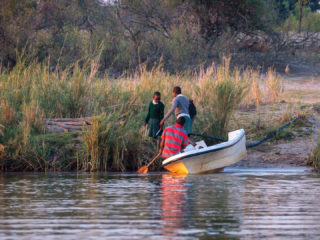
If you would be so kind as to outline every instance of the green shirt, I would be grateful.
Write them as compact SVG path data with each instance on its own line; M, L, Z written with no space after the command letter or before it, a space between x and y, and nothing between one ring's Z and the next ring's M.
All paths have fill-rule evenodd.
M150 118L153 119L157 119L162 120L164 116L164 110L165 106L164 105L161 101L157 104L153 104L153 102L150 102L147 116L145 120L145 123L148 123Z

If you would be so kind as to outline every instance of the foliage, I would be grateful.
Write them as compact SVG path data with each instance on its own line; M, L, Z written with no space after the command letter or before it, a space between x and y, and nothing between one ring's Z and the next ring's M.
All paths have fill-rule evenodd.
M247 0L243 1L239 0L226 1L218 0L205 0L201 1L195 0L189 0L191 6L193 10L192 12L199 20L201 27L200 33L209 41L213 40L222 33L223 33L223 29L230 29L235 32L239 32L261 30L266 28L268 22L267 15L263 14L267 6L264 1L256 0Z
M149 70L156 63L162 62L164 68L173 73L196 68L202 64L209 64L231 50L230 43L239 44L237 40L239 36L253 36L260 32L270 33L273 26L277 8L273 0L248 0L244 1L236 0L228 1L216 0L212 1L194 0L146 0L138 1L121 0L113 1L87 0L62 0L56 1L44 0L40 1L30 0L23 1L9 0L3 0L0 9L0 60L3 66L13 66L17 64L16 49L20 52L25 49L25 54L31 62L35 57L40 62L50 60L50 70L57 67L63 69L77 61L82 65L83 57L90 58L94 55L96 47L102 47L99 69L102 73L107 71L118 76L122 73L134 69L142 63L146 63Z
M293 14L294 15L298 18L298 11L297 2L298 4L299 0L275 0L276 5L278 10L278 15L281 21L282 22L286 20L289 16L289 15ZM313 12L319 9L320 9L320 5L318 0L308 0L306 6L307 4L307 8L310 8Z
M308 7L303 7L302 11L303 13L303 17L301 21L301 30L305 32L320 32L320 15L316 12L312 12L310 8ZM281 27L282 30L289 31L298 31L299 27L299 21L298 17L294 11L292 14L291 12L289 16L286 20Z

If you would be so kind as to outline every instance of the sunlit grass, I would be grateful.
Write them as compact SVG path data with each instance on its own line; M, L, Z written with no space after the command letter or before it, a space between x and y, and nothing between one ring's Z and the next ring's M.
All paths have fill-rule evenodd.
M177 85L181 86L184 95L193 99L199 113L194 126L194 131L224 137L229 129L229 122L236 109L241 105L258 105L265 101L270 101L268 91L272 91L272 100L276 101L281 89L279 77L270 69L266 78L261 77L258 71L251 69L230 69L230 59L225 57L220 65L214 65L193 74L172 75L164 71L160 65L148 70L145 66L141 66L134 74L124 75L116 79L98 74L98 59L85 62L76 62L64 71L51 71L49 65L34 62L27 64L22 58L12 70L1 69L0 78L0 121L1 127L0 143L3 149L0 158L6 159L7 169L14 165L19 170L19 164L26 169L50 170L54 164L47 159L52 159L52 151L49 151L48 142L44 140L33 141L35 136L46 134L43 124L43 118L61 117L78 117L95 116L92 121L92 126L82 133L82 143L77 152L77 156L71 156L72 159L78 158L76 166L78 170L93 171L118 171L133 170L142 165L141 150L141 143L148 141L147 136L141 133L142 125L147 109L147 105L151 99L154 91L160 91L162 95L162 101L169 107L172 100L172 88Z
M313 167L319 171L320 169L320 138L318 138L318 141L311 154L309 157L309 163L314 166Z

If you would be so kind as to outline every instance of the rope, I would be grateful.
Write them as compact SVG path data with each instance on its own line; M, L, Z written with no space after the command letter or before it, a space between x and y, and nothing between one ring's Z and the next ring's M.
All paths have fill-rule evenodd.
M302 115L300 115L291 121L285 124L279 128L268 134L266 137L259 141L255 143L249 144L246 145L247 148L252 148L257 146L263 143L273 137L279 132L290 125L295 122L301 118L302 118Z
M190 137L191 135L193 136L197 136L211 139L221 141L228 141L225 139L217 137L204 134L192 133L188 134Z
M277 129L267 135L266 137L255 143L249 144L246 145L246 148L252 148L257 146L265 142L276 135L279 132L290 125L295 122L301 118L302 118L302 115L300 115L291 121L283 125ZM220 141L226 141L228 140L219 137L207 135L205 134L194 133L190 133L189 136L199 136L201 137L208 138Z

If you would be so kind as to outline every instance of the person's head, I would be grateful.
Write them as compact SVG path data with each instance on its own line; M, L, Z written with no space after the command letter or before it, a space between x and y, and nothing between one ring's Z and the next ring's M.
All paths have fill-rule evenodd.
M156 103L160 102L161 98L161 96L160 92L156 91L156 93L155 91L153 95L153 99Z
M182 126L183 127L185 123L185 118L183 117L179 117L176 121L176 123Z
M173 89L173 97L175 97L179 95L180 93L181 95L181 88L179 86L175 86Z

